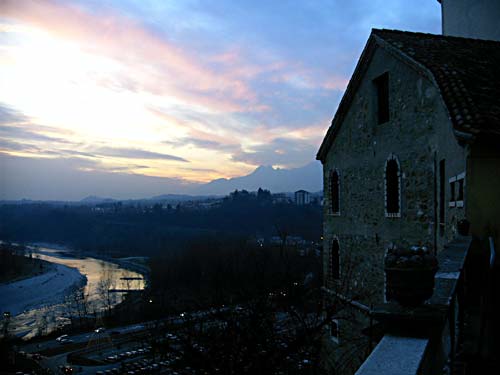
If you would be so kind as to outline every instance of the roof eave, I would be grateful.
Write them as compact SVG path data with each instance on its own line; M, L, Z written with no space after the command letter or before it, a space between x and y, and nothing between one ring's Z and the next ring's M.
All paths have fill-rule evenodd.
M324 164L326 157L338 128L338 124L342 121L350 103L351 97L355 93L360 81L361 76L366 68L365 62L370 59L374 51L375 43L373 36L373 30L359 58L359 59L349 82L340 102L334 117L329 128L317 153L316 159L321 161Z

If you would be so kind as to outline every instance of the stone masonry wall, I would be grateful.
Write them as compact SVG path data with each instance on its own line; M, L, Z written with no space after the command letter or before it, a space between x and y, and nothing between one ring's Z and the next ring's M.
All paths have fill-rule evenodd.
M378 47L346 117L327 156L324 166L324 255L325 287L335 289L340 284L349 284L349 295L366 304L383 302L384 296L383 260L387 247L393 244L404 246L423 244L440 249L456 235L455 222L463 217L465 208L448 208L449 193L449 178L465 171L467 149L459 145L453 133L449 118L437 88L431 80L393 55ZM391 154L396 155L401 167L401 218L385 218L384 194L384 174L385 162ZM373 79L389 71L390 121L378 125L376 114L376 90ZM446 159L445 200L447 225L441 235L435 225L437 203L434 190L439 191L439 179L434 170L441 159ZM340 245L340 266L343 277L346 270L352 270L352 276L346 281L331 281L328 275L329 244L334 236L338 237ZM334 216L330 211L329 171L337 169L340 175L340 215Z

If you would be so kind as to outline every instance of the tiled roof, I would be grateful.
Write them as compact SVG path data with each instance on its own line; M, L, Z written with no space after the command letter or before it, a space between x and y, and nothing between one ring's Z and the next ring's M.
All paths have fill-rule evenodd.
M500 42L466 38L389 30L379 30L375 29L371 32L399 50L406 55L429 70L438 85L454 125L457 130L473 134L483 133L500 135Z
M407 32L395 30L385 30L373 29L369 39L330 127L317 155L317 159L324 160L336 133L343 119L376 46L388 49L402 56L404 60L420 68L422 72L434 79L440 91L454 127L459 132L477 136L500 136L500 42L430 34Z

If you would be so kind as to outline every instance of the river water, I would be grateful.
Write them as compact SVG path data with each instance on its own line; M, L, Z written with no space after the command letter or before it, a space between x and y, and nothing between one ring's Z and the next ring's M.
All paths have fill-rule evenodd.
M22 313L12 318L9 328L9 333L28 339L42 333L48 333L56 328L70 323L69 315L76 316L78 312L82 311L82 300L77 301L75 296L84 297L87 315L99 314L108 307L108 295L110 308L121 302L128 291L144 289L145 285L142 274L124 268L114 263L90 257L79 257L70 250L45 245L43 246L31 247L34 256L50 262L75 268L87 278L87 284L82 288L75 287L73 292L68 293L64 303L59 303L48 306L41 306ZM103 292L103 288L120 291L107 294Z

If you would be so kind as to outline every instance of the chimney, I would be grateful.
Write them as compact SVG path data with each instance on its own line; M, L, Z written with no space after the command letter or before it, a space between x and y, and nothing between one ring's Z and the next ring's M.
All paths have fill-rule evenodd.
M442 23L442 34L447 35L481 39L495 40L500 41L500 0L437 0L441 3Z

